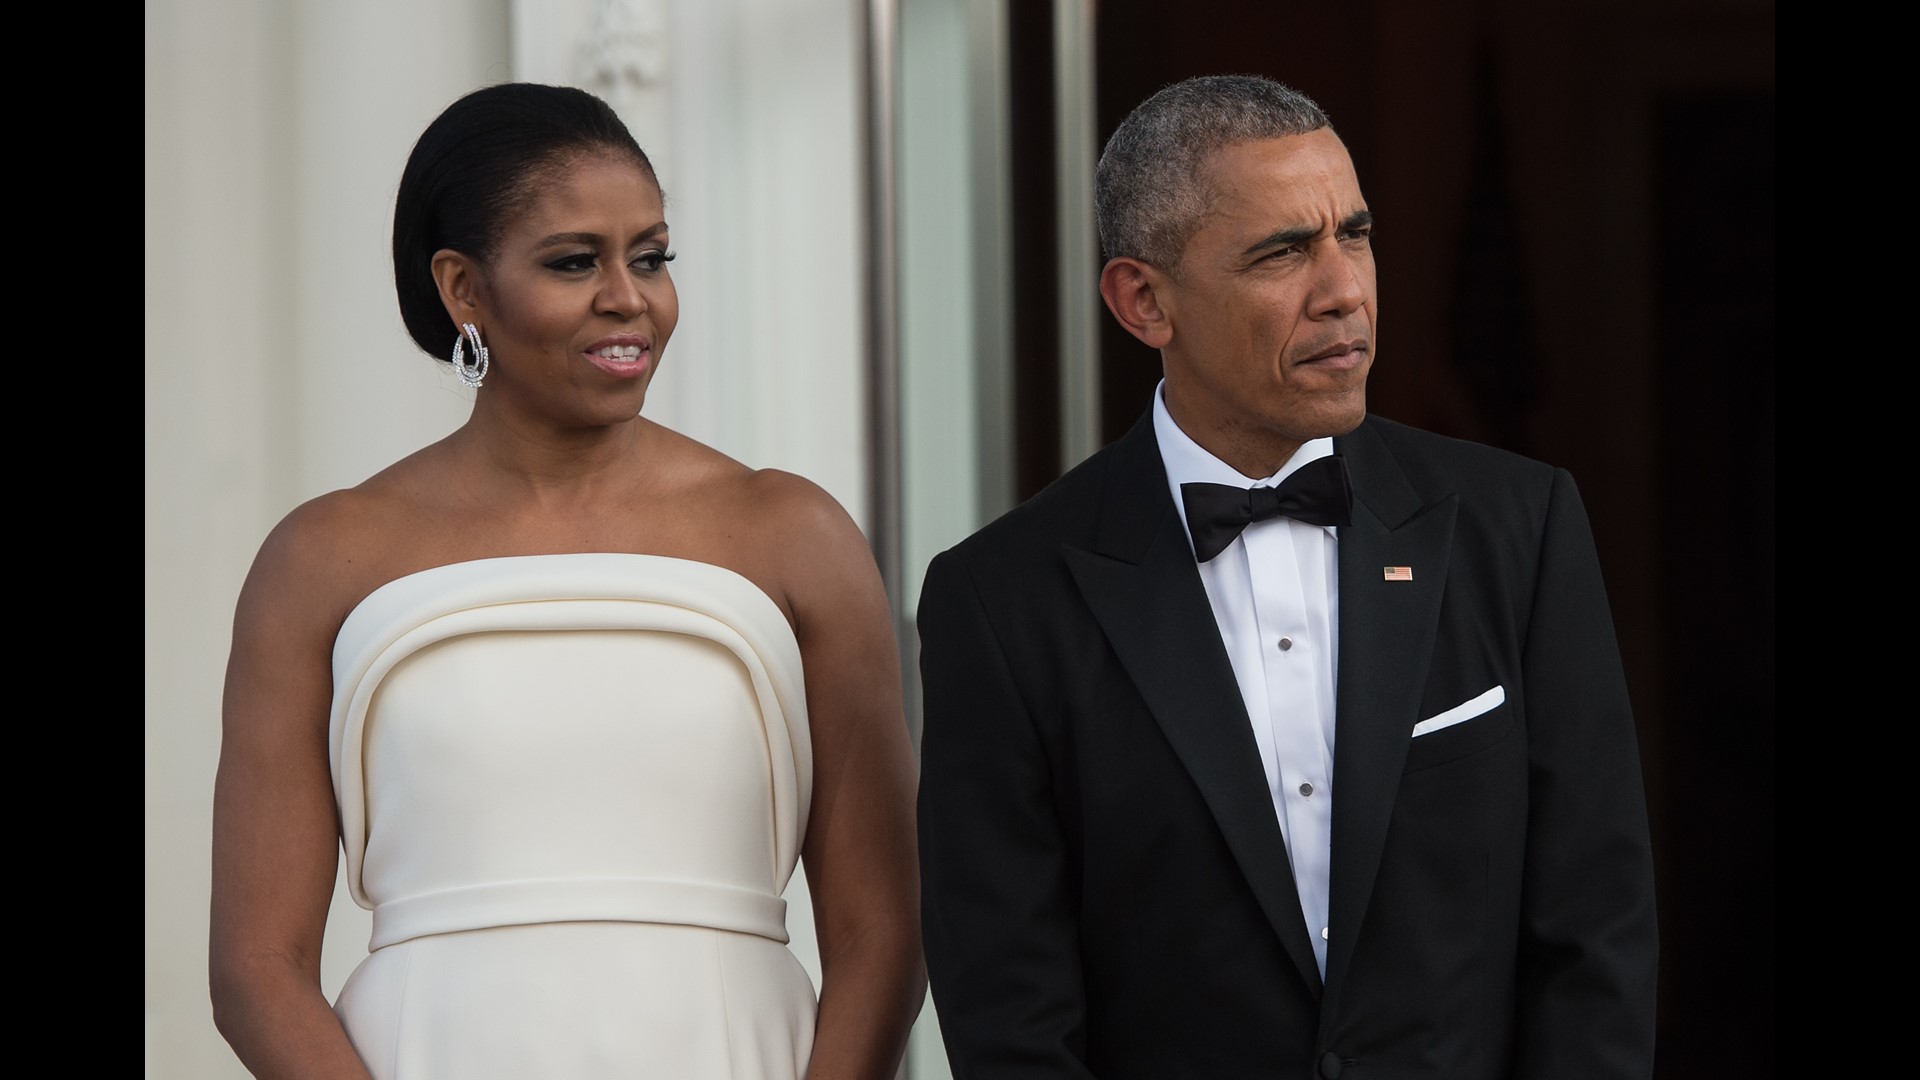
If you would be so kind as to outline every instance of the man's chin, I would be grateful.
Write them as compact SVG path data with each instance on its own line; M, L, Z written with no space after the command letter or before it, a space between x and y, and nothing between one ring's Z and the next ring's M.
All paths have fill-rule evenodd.
M1319 438L1337 437L1351 433L1366 419L1366 401L1364 387L1349 394L1342 394L1337 402L1329 402L1314 412L1301 427L1303 433L1302 441Z

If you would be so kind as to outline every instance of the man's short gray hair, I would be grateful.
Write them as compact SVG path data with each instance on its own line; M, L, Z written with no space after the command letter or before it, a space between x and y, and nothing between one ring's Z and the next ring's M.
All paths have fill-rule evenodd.
M1215 150L1234 143L1299 135L1330 126L1324 111L1306 95L1271 79L1247 75L1199 76L1165 87L1134 109L1108 140L1097 167L1095 189L1097 224L1106 258L1131 257L1170 271L1177 268L1186 243L1204 216L1210 196L1202 165Z

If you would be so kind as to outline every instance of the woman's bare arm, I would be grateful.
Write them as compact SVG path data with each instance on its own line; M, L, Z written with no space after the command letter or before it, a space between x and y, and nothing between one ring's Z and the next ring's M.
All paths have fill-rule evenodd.
M756 484L778 488L770 502L786 548L783 573L802 651L813 749L814 786L802 856L814 905L823 981L809 1080L889 1080L894 1076L926 989L920 941L914 812L915 768L904 716L899 664L887 598L865 538L836 502L812 484L784 474L762 473Z
M256 1077L368 1077L320 987L320 949L338 865L339 835L328 758L331 649L342 616L341 547L322 504L298 509L268 537L244 586L237 607L224 696L222 746L215 788L210 933L210 983L216 1026Z

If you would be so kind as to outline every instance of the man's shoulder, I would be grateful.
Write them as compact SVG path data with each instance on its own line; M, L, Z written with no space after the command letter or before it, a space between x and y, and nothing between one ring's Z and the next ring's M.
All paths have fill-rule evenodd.
M1430 432L1370 414L1357 430L1336 440L1349 456L1384 452L1415 490L1430 496L1451 492L1463 494L1546 495L1557 471L1554 466L1517 453L1477 442Z
M970 562L983 558L998 561L1023 559L1036 555L1057 554L1062 545L1090 546L1098 525L1102 503L1109 488L1117 452L1117 442L1103 448L1018 505L995 518L949 550L949 556Z
M1428 432L1372 417L1346 439L1346 455L1368 461L1366 484L1355 471L1355 495L1383 522L1392 528L1443 505L1452 517L1452 549L1457 563L1483 565L1489 573L1527 573L1557 521L1587 529L1579 491L1567 470L1508 450Z
M1525 475L1551 471L1553 466L1518 453L1486 444L1424 430L1369 413L1361 426L1343 440L1373 439L1394 453L1404 467L1412 468L1424 464L1450 473L1460 470L1490 470L1503 476Z

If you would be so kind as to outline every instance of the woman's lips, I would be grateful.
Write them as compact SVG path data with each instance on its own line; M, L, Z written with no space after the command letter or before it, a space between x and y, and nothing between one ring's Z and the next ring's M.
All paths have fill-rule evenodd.
M596 344L584 353L587 360L602 371L617 378L638 378L648 370L651 356L650 343L643 339L616 339Z

